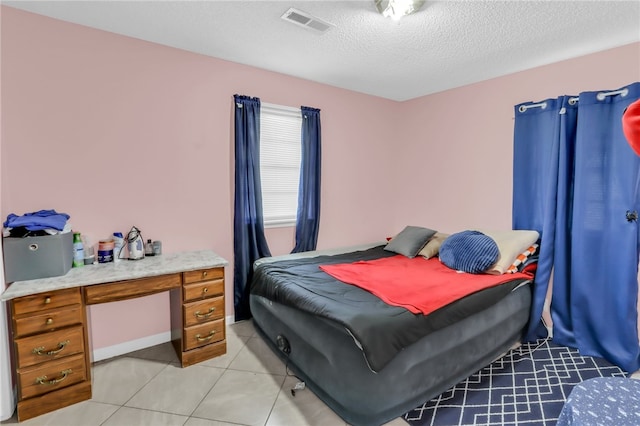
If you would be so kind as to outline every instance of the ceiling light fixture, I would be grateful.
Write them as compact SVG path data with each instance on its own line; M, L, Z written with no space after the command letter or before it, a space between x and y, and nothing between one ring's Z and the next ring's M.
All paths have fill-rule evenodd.
M426 0L375 0L377 10L385 17L389 17L396 21L397 21L402 17L413 13L419 10L424 4Z

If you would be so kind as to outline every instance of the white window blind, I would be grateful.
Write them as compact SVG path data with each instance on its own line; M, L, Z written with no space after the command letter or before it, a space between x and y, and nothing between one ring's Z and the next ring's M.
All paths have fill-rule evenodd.
M264 222L266 227L283 226L295 224L297 210L301 155L301 133L302 119L300 110L294 108L262 103L260 118L260 161Z

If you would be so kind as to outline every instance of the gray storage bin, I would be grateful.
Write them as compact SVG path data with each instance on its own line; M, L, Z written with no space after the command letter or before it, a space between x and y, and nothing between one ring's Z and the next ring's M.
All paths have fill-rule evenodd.
M44 236L17 238L3 237L3 252L5 271L5 279L7 283L18 281L59 276L66 274L72 266L73 260L73 233L68 233Z

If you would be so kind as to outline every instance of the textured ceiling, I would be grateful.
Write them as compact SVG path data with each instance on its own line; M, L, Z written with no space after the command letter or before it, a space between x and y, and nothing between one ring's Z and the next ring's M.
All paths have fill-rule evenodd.
M401 101L578 56L640 41L640 1L478 1L428 1L420 11L397 22L384 18L376 12L374 1L235 1L1 1L6 5L67 21L174 47L385 98ZM284 21L280 17L291 6L336 25L326 33L320 34Z

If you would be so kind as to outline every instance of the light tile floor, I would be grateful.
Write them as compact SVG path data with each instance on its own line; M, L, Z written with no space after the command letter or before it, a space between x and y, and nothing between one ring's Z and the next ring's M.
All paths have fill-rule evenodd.
M257 334L250 320L230 325L227 329L227 354L186 368L180 368L173 347L168 343L141 350L94 364L92 371L93 391L92 399L19 423L23 426L90 426L97 425L112 426L165 425L188 426L237 426L241 425L262 426L344 426L348 425L309 390L298 391L294 398L290 391L298 380L287 372L285 366ZM400 417L385 426L408 426ZM0 423L5 426L18 424L14 414L13 418Z

